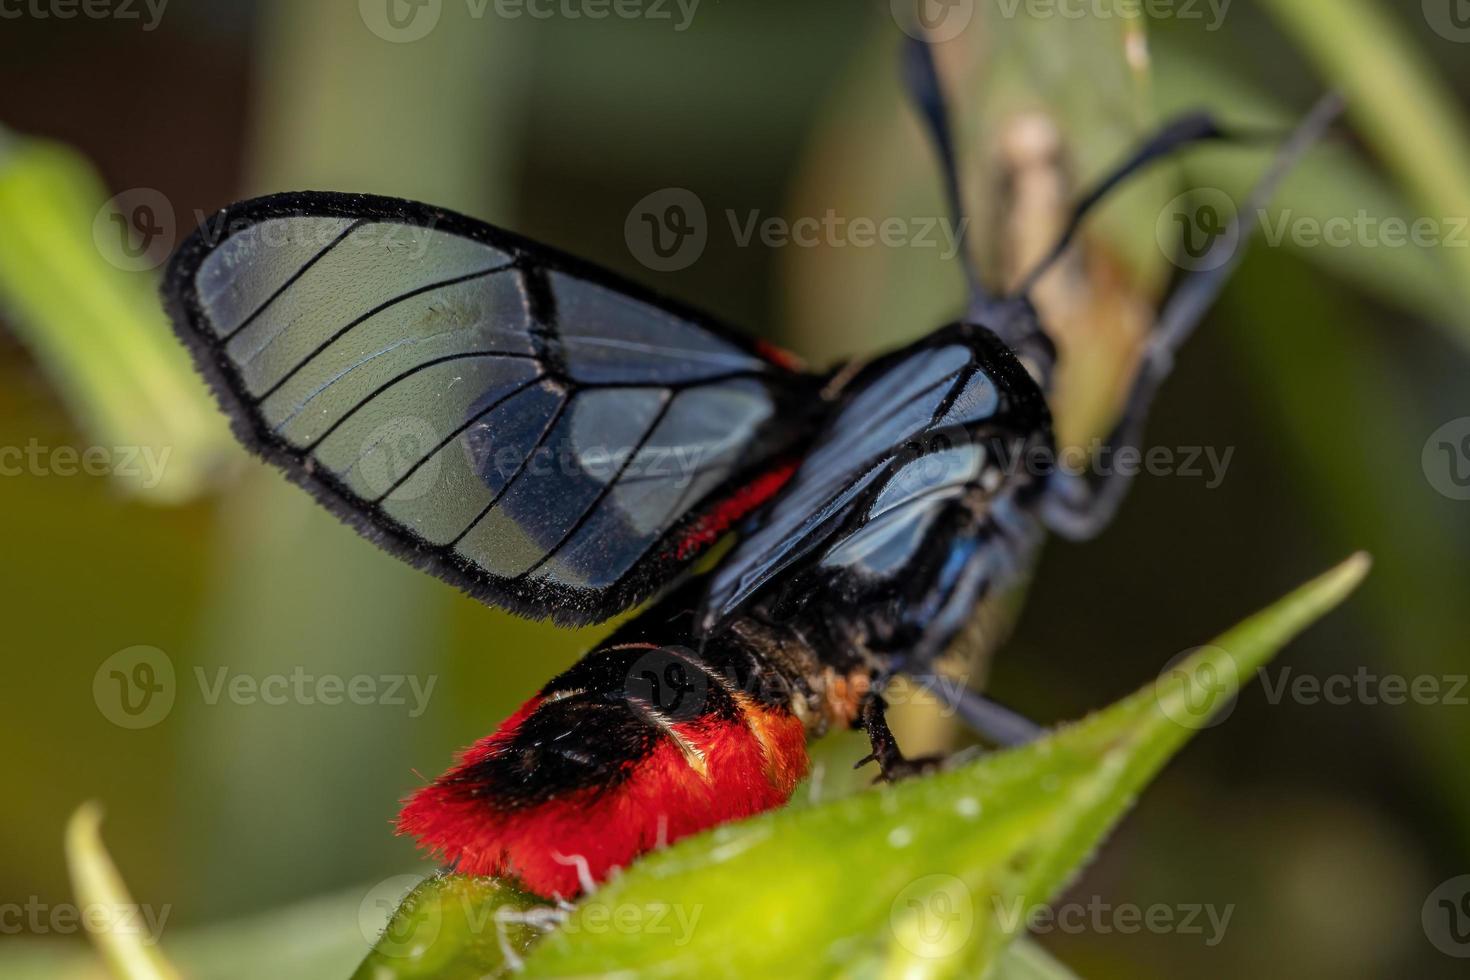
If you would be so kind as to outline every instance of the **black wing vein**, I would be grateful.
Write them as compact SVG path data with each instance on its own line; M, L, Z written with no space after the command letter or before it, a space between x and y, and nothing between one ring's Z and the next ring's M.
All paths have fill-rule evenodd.
M292 367L266 391L254 399L256 404L263 402L285 385L307 365L338 340L355 328L378 314L403 302L428 292L490 275L512 267L513 263L506 262L490 268L434 282L408 291L385 301L346 324L321 342L309 353ZM277 334L270 342L277 340L282 334Z

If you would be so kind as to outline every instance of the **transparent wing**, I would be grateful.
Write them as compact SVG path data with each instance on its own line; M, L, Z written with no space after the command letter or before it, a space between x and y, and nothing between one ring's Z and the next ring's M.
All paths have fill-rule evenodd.
M778 487L816 403L809 378L705 319L655 299L597 269L474 220L409 202L358 195L303 193L263 198L233 206L202 226L173 259L164 289L175 324L246 441L374 541L497 606L570 624L602 620L652 593Z
M925 620L940 610L920 607L954 594L958 573L975 559L988 560L979 547L1014 504L1006 499L1031 482L1025 473L1014 472L1006 457L1029 438L1046 438L1045 410L1034 384L1022 376L1023 369L991 339L969 339L953 330L875 364L856 379L789 484L762 514L760 523L712 573L700 626L712 630L759 594L785 583L844 608L860 595L904 596L903 615ZM872 613L893 620L897 611Z

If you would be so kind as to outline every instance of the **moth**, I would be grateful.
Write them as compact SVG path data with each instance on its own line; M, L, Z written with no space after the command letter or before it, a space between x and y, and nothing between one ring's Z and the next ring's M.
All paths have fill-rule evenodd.
M463 873L512 875L539 895L572 898L650 848L784 803L808 769L807 741L834 726L865 729L882 778L901 778L933 763L905 758L884 721L884 685L895 675L933 670L984 598L1024 569L1046 530L1081 539L1100 531L1121 499L1127 478L1080 475L1037 464L1055 452L1048 402L1057 352L1027 295L1031 285L1070 246L1085 217L1110 189L1151 162L1190 144L1243 138L1201 114L1169 123L1080 200L1057 247L1013 292L993 295L967 267L970 297L963 316L911 345L871 360L811 373L789 355L593 266L488 224L439 208L366 194L284 193L229 206L182 245L167 268L163 297L176 329L244 442L371 541L493 606L567 625L599 623L650 599L654 601L406 800L397 827ZM1136 444L1154 390L1240 257L1185 275L1161 311L1111 445ZM964 229L954 148L931 50L917 41L908 49L908 83L940 157L949 206ZM1287 168L1322 134L1339 108L1328 98L1288 138L1242 212L1263 206ZM991 744L1029 739L1034 726L977 693L961 692L956 708ZM725 537L735 541L710 569L695 564Z

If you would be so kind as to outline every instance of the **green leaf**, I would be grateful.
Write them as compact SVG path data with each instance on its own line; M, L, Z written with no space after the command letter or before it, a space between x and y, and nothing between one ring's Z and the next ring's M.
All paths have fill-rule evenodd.
M1056 960L1039 945L1029 938L1024 936L1018 938L1004 950L990 974L990 980L1077 980L1076 974Z
M134 913L140 908L133 900L122 877L107 851L100 834L102 811L96 803L88 803L79 808L68 822L66 833L66 857L78 908L87 910L90 922L94 916L100 919L101 927L88 927L86 931L102 955L112 975L119 980L178 980L179 975L156 945L158 937L135 925L140 917Z
M1470 131L1451 91L1426 66L1430 63L1395 19L1379 5L1365 0L1265 0L1264 5L1347 98L1349 116L1427 216L1443 223L1470 216ZM1462 303L1470 297L1470 249L1447 247L1438 249L1448 281L1458 287ZM1470 322L1461 316L1449 324L1470 335Z
M381 938L353 975L353 980L454 980L508 976L543 933L565 917L565 913L501 880L440 873L422 881L405 896L387 925ZM1031 940L1023 936L1005 951L996 964L991 980L1075 980L1075 975Z
M157 297L157 278L149 268L134 268L111 234L118 229L106 219L129 217L115 210L97 174L81 155L61 144L13 136L0 127L0 223L7 231L0 239L0 300L16 330L50 375L95 447L145 447L164 463L155 483L119 469L112 474L121 488L145 500L174 504L200 493L212 472L241 457L219 414L168 327Z
M1361 553L1217 638L1131 696L1107 709L1020 749L995 753L950 771L820 805L795 806L697 836L648 857L583 901L527 957L525 977L560 977L627 972L641 976L976 976L1048 976L1044 957L1023 949L1002 969L1002 955L1033 914L1064 888L1158 770L1195 732L1217 721L1240 687L1290 639L1345 598L1364 576L1370 562ZM416 893L387 935L400 951L429 936L421 958L441 969L489 971L497 967L493 916L483 915L483 905L506 900L496 890L469 904L456 889L483 887L450 876ZM416 976L420 973L380 972L360 976ZM381 948L368 963L382 967Z
M442 874L424 880L410 891L393 914L379 940L353 976L355 980L411 980L417 978L452 980L496 976L516 965L540 935L535 923L554 924L558 910L505 882L490 878Z
M1442 246L1405 243L1403 247L1384 247L1378 240L1354 238L1350 243L1330 247L1288 234L1278 243L1356 289L1427 319L1459 344L1470 340L1470 314L1440 254ZM1274 246L1261 224L1285 218L1321 229L1361 215L1378 229L1391 220L1411 225L1416 216L1403 191L1348 141L1334 136L1315 149L1301 166L1286 176L1270 212L1256 223L1250 248L1261 252ZM1168 117L1205 105L1221 107L1221 114L1236 124L1289 127L1294 117L1287 103L1233 67L1205 58L1172 35L1164 35L1155 44L1160 113ZM1225 191L1234 200L1242 200L1259 176L1263 165L1261 152L1216 152L1191 153L1186 166L1191 184Z

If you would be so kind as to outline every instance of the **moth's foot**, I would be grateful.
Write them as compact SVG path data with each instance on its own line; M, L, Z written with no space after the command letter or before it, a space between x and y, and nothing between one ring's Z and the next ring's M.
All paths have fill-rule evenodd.
M926 775L940 770L946 767L952 757L939 754L908 758L896 753L881 759L877 753L872 753L855 763L854 768L859 768L870 762L878 762L880 771L874 779L875 783L891 783L908 778Z
M876 762L880 770L875 782L894 782L906 778L923 775L937 771L946 765L952 757L943 755L929 755L911 758L904 755L886 722L882 698L873 697L864 702L858 722L868 735L872 751L856 763L854 768L859 768L870 762Z

